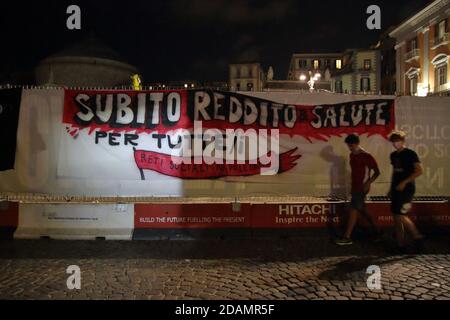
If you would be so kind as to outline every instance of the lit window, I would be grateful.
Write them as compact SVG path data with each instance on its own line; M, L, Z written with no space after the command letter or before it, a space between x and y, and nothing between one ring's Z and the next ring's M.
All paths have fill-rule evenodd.
M371 60L369 59L365 59L364 62L364 70L371 70Z
M313 65L314 69L318 69L320 64L319 61L320 60L314 60Z
M342 60L338 59L337 61L336 59L336 69L341 69L342 67Z

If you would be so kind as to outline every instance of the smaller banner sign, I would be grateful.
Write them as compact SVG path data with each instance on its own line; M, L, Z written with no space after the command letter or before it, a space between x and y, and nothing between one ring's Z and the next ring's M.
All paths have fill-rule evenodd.
M251 228L250 209L250 204L241 204L238 210L233 210L232 204L139 204L135 204L135 229L156 228L166 229L175 228L173 229L182 228Z

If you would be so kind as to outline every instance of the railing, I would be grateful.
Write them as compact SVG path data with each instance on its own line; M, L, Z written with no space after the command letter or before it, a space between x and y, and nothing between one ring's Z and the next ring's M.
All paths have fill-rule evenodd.
M405 59L408 60L415 58L418 58L420 54L420 50L418 49L414 49L410 51L405 54Z

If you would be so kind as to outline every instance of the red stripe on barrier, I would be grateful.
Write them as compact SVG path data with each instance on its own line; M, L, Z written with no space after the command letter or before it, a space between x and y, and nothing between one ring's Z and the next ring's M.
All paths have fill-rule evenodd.
M409 215L413 221L415 221L418 225L429 226L450 226L450 205L448 202L444 203L433 203L421 202L419 203L413 203ZM393 224L393 217L390 211L390 203L386 202L374 202L366 204L368 211L374 218L376 224L383 227L392 226Z
M0 227L17 227L18 225L18 218L19 204L16 202L5 202L0 205Z
M182 228L293 228L318 228L342 225L346 217L346 204L342 203L323 203L269 204L241 204L234 212L232 204L135 204L135 229L157 228L161 229ZM420 225L429 226L450 226L450 203L430 203L422 202L414 203L410 217ZM389 202L368 202L367 208L375 223L381 227L388 227L394 225ZM360 219L359 225L368 226L364 220Z

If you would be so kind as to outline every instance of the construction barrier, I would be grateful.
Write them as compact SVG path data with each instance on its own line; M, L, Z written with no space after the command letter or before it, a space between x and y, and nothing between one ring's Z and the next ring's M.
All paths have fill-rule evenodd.
M0 201L0 238L5 239L12 239L18 225L18 210L19 204L16 202Z
M312 199L303 201L251 202L215 202L172 203L168 202L154 203L121 203L117 204L93 203L46 204L42 203L21 203L6 201L0 202L0 238L33 239L42 238L92 240L97 239L118 240L193 239L205 237L238 236L249 237L263 234L288 235L314 229L335 233L345 222L348 202L337 200ZM414 202L410 215L420 228L431 230L446 229L450 226L450 204L446 198L423 199L419 197ZM377 225L382 228L393 227L393 217L391 213L389 200L384 197L374 197L367 201L367 209ZM363 227L367 227L367 223L363 220L358 223Z
M69 204L65 205L61 204L20 204L19 209L19 216L18 227L14 235L15 239L31 239L46 238L59 239L82 240L91 240L102 238L109 240L131 240L134 227L133 223L134 217L134 204Z

